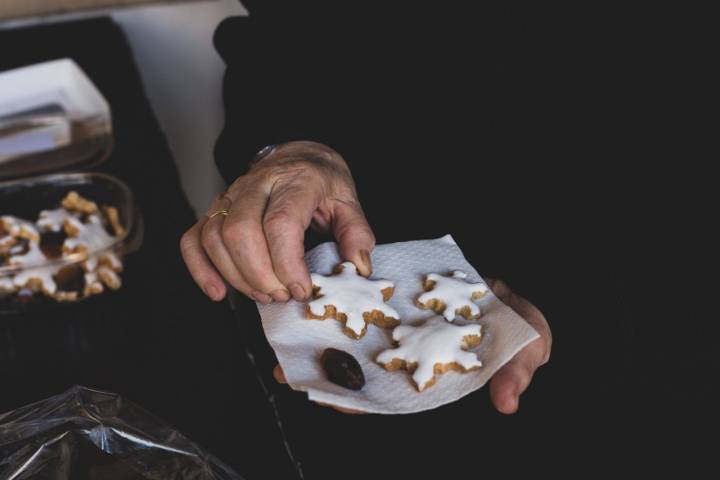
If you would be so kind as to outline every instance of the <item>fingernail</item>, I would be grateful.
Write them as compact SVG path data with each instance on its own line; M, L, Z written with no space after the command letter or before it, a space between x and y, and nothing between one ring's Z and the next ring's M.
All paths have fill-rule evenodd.
M292 293L293 298L297 301L300 301L305 299L306 297L306 293L304 288L298 283L292 283L289 288Z
M219 290L212 284L206 284L203 289L208 297L212 299L213 300L217 299L219 295Z
M270 295L275 301L282 302L287 302L290 298L290 294L287 290L283 289L276 289L270 293Z
M251 296L256 301L264 305L266 305L272 303L272 298L269 296L263 293L259 292L253 292Z
M372 273L372 265L369 250L361 250L360 255L363 266L362 266L364 271L362 272L364 276L369 277Z

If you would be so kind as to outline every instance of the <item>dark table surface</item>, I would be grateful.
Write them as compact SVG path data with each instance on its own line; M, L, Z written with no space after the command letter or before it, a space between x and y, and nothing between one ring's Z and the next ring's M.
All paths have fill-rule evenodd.
M143 247L127 259L122 290L50 312L0 316L0 413L42 399L79 384L119 393L159 416L249 478L289 478L292 471L275 418L259 378L275 396L289 395L269 381L271 360L264 359L259 371L248 360L243 342L262 343L258 330L247 327L258 319L252 303L240 298L234 313L227 303L212 303L197 289L182 264L177 241L195 218L180 186L172 155L147 101L125 39L117 27L105 19L0 32L0 71L54 58L72 57L87 73L112 105L116 142L111 158L97 170L123 178L135 193L146 224ZM524 400L520 415L504 423L490 412L486 389L447 408L448 412L482 396L489 426L506 432L505 441L516 441L518 432L533 428L520 442L528 452L534 443L537 461L562 453L568 463L583 457L597 463L607 456L632 460L636 467L648 469L653 457L641 457L637 448L649 445L678 455L693 442L677 442L715 421L718 367L705 309L709 289L693 275L705 257L687 248L683 258L663 256L663 249L647 240L658 232L635 236L638 207L629 207L617 224L623 226L622 248L618 248L618 237L604 229L609 223L573 223L572 217L543 224L533 210L527 215L535 238L529 242L519 228L513 246L501 237L484 239L484 248L475 247L477 230L450 217L429 222L406 207L410 230L383 217L383 201L373 194L382 188L357 183L373 221L388 227L379 231L379 243L434 236L451 230L473 265L483 265L483 275L501 277L537 304L551 321L555 337L552 366L542 369ZM541 434L572 422L564 443L551 446L543 442ZM286 403L286 428L293 430L296 416L303 416L302 403ZM488 212L502 227L512 228L501 208ZM669 278L678 279L672 294L658 299L658 292L667 292ZM519 245L524 247L511 257L508 252ZM290 440L303 442L297 430Z

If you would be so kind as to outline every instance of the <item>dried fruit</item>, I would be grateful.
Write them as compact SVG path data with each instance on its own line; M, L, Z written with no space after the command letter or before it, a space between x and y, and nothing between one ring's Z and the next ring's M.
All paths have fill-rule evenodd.
M365 384L365 378L361 367L357 360L350 354L344 351L333 348L326 348L323 352L320 360L328 379L333 383L352 390L361 390Z
M42 252L47 258L52 259L60 258L63 252L62 247L63 243L67 237L66 233L62 230L58 232L44 232L41 236L39 247Z
M73 264L62 267L53 277L57 285L58 290L62 292L82 292L85 287L85 281L84 272L80 266Z

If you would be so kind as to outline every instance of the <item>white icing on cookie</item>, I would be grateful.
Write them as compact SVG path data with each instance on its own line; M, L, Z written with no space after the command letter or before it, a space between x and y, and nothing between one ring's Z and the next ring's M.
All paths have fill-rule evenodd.
M452 322L460 312L469 310L470 314L470 318L476 318L480 316L480 309L473 301L483 296L488 290L487 286L483 283L470 283L466 281L467 275L461 271L455 271L450 277L432 273L427 275L426 280L429 282L434 282L432 289L424 293L418 298L418 302L421 308L432 308L428 304L434 301L442 302L446 308L441 312L437 311L437 313L442 313L446 320Z
M103 217L93 202L86 200L72 192L63 201L64 207L41 211L36 224L11 216L0 216L0 244L6 264L17 269L13 269L13 276L0 278L0 292L7 293L25 289L43 293L59 301L73 301L83 297L101 293L107 288L116 289L121 287L121 280L118 273L123 270L122 262L114 252L103 252L100 256L91 254L108 249L117 239L103 227ZM85 251L91 255L84 255L85 259L80 265L84 272L85 288L81 291L59 291L56 279L63 266L56 263L48 265L49 259L39 247L40 232L58 232L65 230L68 235L63 244L63 257L78 250Z
M51 210L42 210L39 214L39 218L37 222L39 228L44 231L48 231L59 232L63 227L66 220L79 218L79 214L75 212L71 212L63 208Z
M75 234L65 239L63 246L66 249L72 251L81 246L86 248L88 252L95 252L103 249L113 244L116 238L107 233L102 223L101 217L97 214L93 214L88 217L88 223L82 223L78 218L71 218L67 220Z
M24 245L16 245L9 250L11 255L8 260L9 265L26 267L41 265L47 262L48 260L44 253L40 250L38 242L30 241L27 245L27 252L23 254L17 254L22 250L24 250Z
M54 294L57 289L53 276L57 273L59 267L55 265L48 266L44 265L48 260L39 247L38 243L31 241L28 245L28 251L22 255L14 255L9 258L9 264L14 266L27 267L17 273L13 278L13 284L18 288L28 287L32 283L39 283L39 288L44 292L50 294Z
M319 289L320 298L312 301L308 304L311 313L317 317L324 317L326 306L333 306L338 313L344 314L347 318L345 327L354 332L357 338L362 336L367 326L364 313L378 311L390 319L399 320L398 312L385 303L382 291L389 288L394 288L394 284L386 280L370 280L360 275L352 262L346 262L341 265L342 271L336 275L326 276L312 273L311 277L313 286Z
M14 216L5 215L0 217L0 222L2 222L3 230L13 237L22 237L31 240L38 241L40 237L38 231L33 223Z
M420 392L435 379L435 365L446 366L452 364L456 364L467 370L480 367L482 364L475 354L464 350L467 346L465 337L473 336L477 342L481 334L481 326L477 324L470 324L462 326L448 323L441 317L435 315L420 326L401 325L395 328L392 334L394 340L400 344L397 348L386 350L379 354L376 361L386 367L395 360L405 361L409 368L416 367L412 377Z
M28 287L38 281L40 290L50 295L54 294L57 290L57 286L55 282L54 277L59 270L59 266L43 266L45 267L32 268L19 272L13 279L14 285L18 288L23 288Z

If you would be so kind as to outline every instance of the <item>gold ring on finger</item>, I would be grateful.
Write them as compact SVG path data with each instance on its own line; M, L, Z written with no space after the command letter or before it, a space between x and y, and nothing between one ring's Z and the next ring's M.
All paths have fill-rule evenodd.
M226 216L228 216L230 212L226 209L224 209L215 212L209 215L208 216L208 220L210 220L219 215Z

